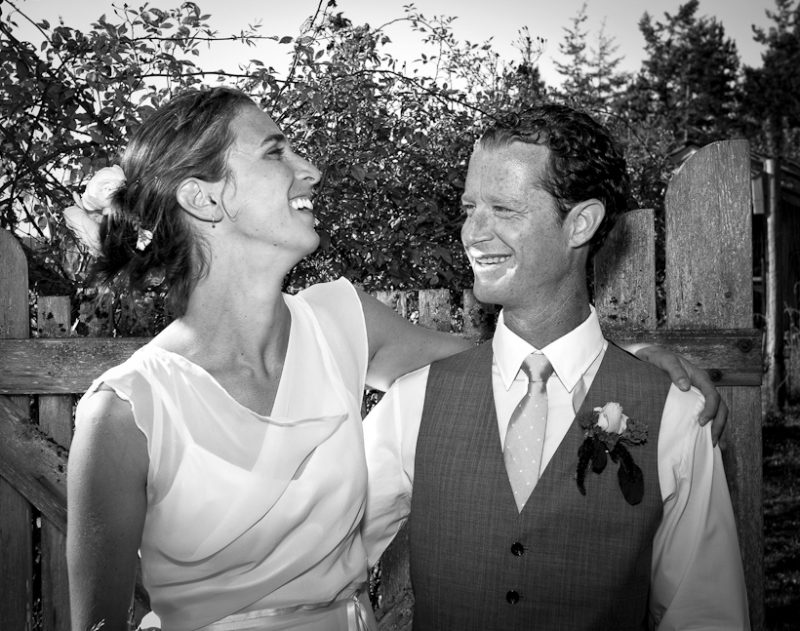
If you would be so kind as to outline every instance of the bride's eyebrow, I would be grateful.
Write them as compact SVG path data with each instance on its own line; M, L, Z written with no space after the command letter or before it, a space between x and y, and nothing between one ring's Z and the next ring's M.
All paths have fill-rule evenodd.
M261 144L262 147L267 145L271 143L279 143L286 142L286 136L279 132L267 135L262 141Z

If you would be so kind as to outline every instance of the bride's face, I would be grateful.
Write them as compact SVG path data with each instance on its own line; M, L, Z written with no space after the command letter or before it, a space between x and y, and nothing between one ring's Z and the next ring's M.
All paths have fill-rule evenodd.
M286 248L303 255L313 252L319 244L319 238L315 231L312 199L314 186L319 182L320 173L314 165L293 152L286 138L271 118L256 106L243 108L230 125L235 138L227 157L229 177L222 189L221 196L224 207L234 226L247 238L261 240L273 248Z

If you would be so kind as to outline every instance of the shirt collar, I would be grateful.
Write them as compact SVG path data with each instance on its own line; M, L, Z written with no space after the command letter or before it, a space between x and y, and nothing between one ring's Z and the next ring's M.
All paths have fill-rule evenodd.
M525 357L534 352L541 352L547 357L553 367L555 373L568 392L572 391L584 373L603 350L605 343L595 308L590 305L590 314L581 324L563 336L553 341L542 349L538 349L511 331L504 323L502 310L499 315L492 343L494 360L499 372L504 388L509 390Z

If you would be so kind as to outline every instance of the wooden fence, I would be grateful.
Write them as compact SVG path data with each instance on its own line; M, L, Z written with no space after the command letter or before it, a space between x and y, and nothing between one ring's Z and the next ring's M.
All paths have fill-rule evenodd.
M672 179L666 195L666 231L662 323L657 316L656 247L653 211L643 210L627 213L597 258L594 272L595 302L608 336L621 343L648 341L662 344L683 354L710 372L732 412L722 444L727 477L731 489L745 568L753 630L763 630L763 547L761 477L761 409L762 349L761 334L753 328L749 151L746 141L728 141L707 146L693 156ZM75 399L101 371L125 359L146 340L140 338L110 339L71 337L69 298L39 296L36 302L35 332L31 338L27 267L20 246L10 234L0 231L0 595L0 630L69 630L66 570L64 561L65 503L65 472ZM446 330L453 326L453 312L463 334L477 340L490 335L494 311L481 308L467 290L459 305L451 305L450 290L414 292L382 292L377 296L407 315L416 314L420 324ZM381 561L378 616L382 630L409 629L413 601L408 578L407 539L401 534Z

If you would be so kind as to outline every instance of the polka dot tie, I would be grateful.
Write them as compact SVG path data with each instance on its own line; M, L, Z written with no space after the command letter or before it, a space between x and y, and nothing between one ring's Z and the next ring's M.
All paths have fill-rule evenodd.
M546 383L553 369L546 357L538 352L528 356L523 362L521 369L529 378L528 391L512 413L507 430L503 451L506 468L518 510L521 512L539 478L546 426L548 405L547 400Z

